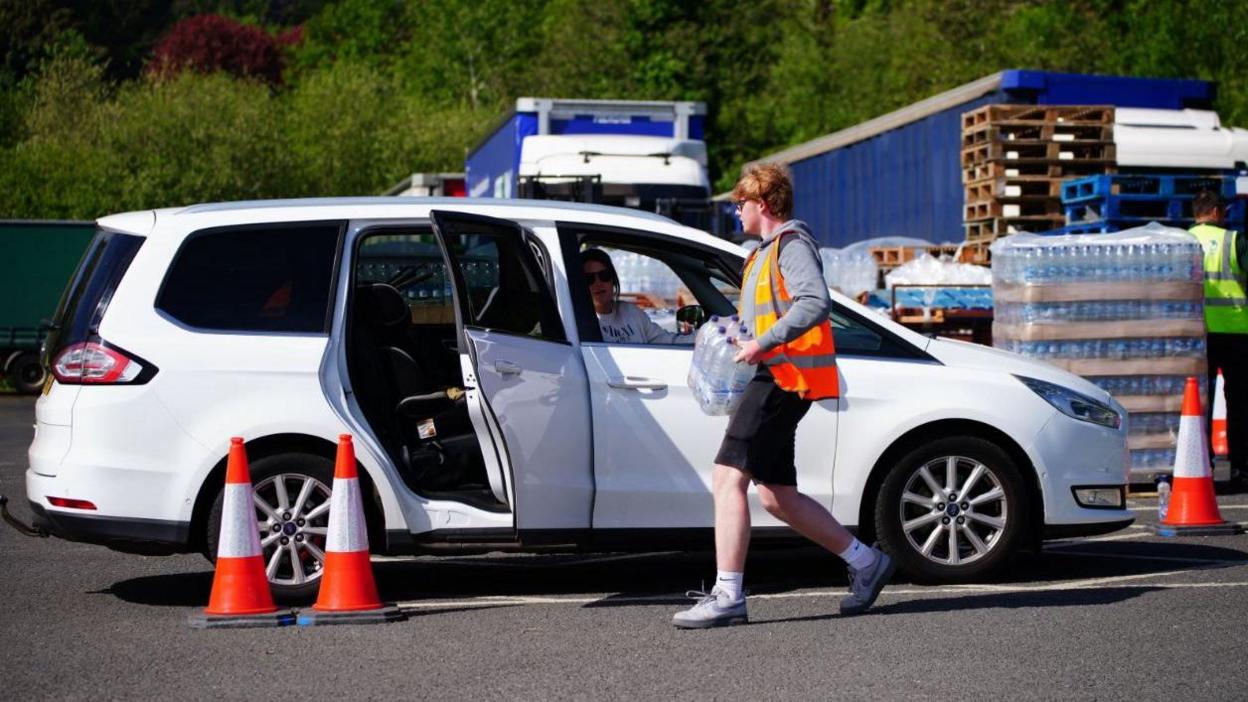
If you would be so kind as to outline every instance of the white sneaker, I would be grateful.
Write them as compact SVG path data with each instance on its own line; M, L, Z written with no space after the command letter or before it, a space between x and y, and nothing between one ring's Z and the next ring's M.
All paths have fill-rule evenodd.
M738 601L732 601L719 587L715 587L709 594L701 591L691 591L686 594L699 600L692 608L676 613L671 622L675 627L685 629L699 629L748 623L746 599L743 595Z
M883 588L890 580L896 569L896 562L887 554L873 546L876 558L872 565L860 570L849 569L850 595L840 601L840 612L845 615L859 614L867 610L874 602Z

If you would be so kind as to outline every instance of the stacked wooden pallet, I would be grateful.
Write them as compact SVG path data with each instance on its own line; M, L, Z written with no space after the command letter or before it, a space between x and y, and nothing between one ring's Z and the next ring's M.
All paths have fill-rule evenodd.
M1115 172L1115 154L1112 136L1114 109L1108 106L988 105L963 114L961 163L965 188L964 225L966 238L986 262L988 245L997 238L1020 231L1048 231L1066 224L1061 200L1063 179L1074 177Z

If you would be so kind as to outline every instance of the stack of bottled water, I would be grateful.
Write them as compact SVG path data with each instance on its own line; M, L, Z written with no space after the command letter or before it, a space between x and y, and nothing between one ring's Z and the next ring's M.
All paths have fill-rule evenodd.
M738 404L747 384L756 371L755 365L733 361L740 344L753 338L747 327L741 325L737 316L727 318L713 317L699 329L695 338L695 346L687 383L703 412L712 416L732 414Z
M1118 233L1058 236L1012 235L992 245L992 273L994 293L994 346L1049 362L1085 377L1117 399L1130 413L1128 421L1132 471L1149 478L1172 468L1178 421L1176 398L1182 395L1185 377L1202 373L1206 354L1203 319L1202 249L1195 239L1183 231L1154 224Z
M819 252L822 262L824 278L828 286L836 289L847 295L855 297L862 293L876 290L880 268L869 250L861 248L848 249L820 248Z
M618 274L621 292L644 293L660 297L668 301L674 301L683 282L663 262L649 256L617 249L607 249Z

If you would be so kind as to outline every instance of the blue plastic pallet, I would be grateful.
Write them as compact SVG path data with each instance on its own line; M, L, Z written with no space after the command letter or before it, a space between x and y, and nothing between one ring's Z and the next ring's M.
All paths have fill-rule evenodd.
M1191 198L1139 198L1128 199L1112 196L1107 198L1064 205L1063 211L1068 223L1080 223L1094 221L1109 221L1146 223L1150 221L1158 221L1171 226L1189 226L1193 219L1191 208ZM1245 202L1236 200L1228 204L1226 220L1233 229L1245 221Z
M1120 175L1096 175L1068 180L1063 184L1061 195L1063 204L1110 197L1121 197L1125 198L1142 197L1191 198L1202 191L1216 188L1225 199L1233 199L1236 194L1235 178L1231 176L1205 176L1157 174L1151 175Z
M1109 233L1120 231L1121 227L1117 223L1104 221L1094 221L1069 224L1058 228L1037 233L1046 236L1057 236L1071 234L1086 234Z

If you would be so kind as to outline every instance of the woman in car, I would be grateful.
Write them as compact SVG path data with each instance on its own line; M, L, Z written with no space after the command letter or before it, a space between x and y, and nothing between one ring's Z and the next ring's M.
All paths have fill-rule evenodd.
M602 250L590 248L581 253L582 267L597 316L604 342L613 343L656 344L693 344L694 338L691 334L681 334L667 331L652 321L646 313L636 305L619 300L620 291L619 279L610 256Z

